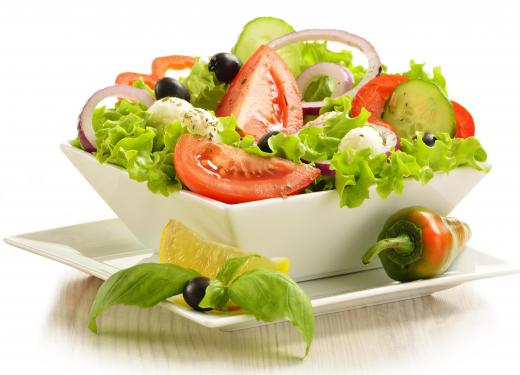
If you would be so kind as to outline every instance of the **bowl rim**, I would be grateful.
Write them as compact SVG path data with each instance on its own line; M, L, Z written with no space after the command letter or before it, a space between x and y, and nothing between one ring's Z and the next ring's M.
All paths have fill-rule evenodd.
M178 194L186 196L192 199L197 199L209 204L223 208L250 208L258 205L275 204L291 200L292 201L303 200L328 195L337 194L335 190L308 193L304 194L299 194L283 197L278 197L233 204L222 202L212 198L207 197L197 193L182 189L180 191L172 193L168 196L162 196L167 199L171 198L172 194ZM96 161L100 166L112 168L120 173L124 173L129 180L138 183L144 183L131 179L128 175L127 171L122 167L109 163L100 163L93 154L72 145L70 140L61 144L60 149L75 152L83 157L89 158Z
M200 194L183 189L168 196L157 194L169 200L174 194L178 194L187 198L197 200L204 204L210 205L219 209L228 210L232 209L237 210L254 208L260 206L264 207L278 205L287 202L307 201L320 198L325 199L329 197L339 200L340 198L337 190L333 190L292 195L291 196L271 198L247 202L231 204L219 201L215 199L204 196ZM74 152L83 157L88 158L96 162L98 166L112 168L119 173L124 174L126 178L136 183L144 183L129 178L126 170L119 166L109 163L100 163L93 154L76 147L71 144L71 140L61 143L60 147L64 153L70 152ZM435 175L447 175L457 170L472 170L481 173L485 175L494 168L489 162L490 170L486 172L482 171L478 171L472 168L465 166L460 167L446 173L441 171L435 172ZM371 186L369 189L370 196L377 193L376 186ZM351 208L345 205L342 209L355 209L363 206ZM405 180L415 181L414 179L408 178Z

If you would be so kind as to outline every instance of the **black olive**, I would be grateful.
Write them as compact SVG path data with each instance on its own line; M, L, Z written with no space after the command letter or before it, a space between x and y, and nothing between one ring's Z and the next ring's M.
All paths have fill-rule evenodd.
M183 295L185 302L195 310L200 311L206 311L213 310L210 308L202 308L198 306L204 297L206 289L210 283L210 279L206 277L200 276L192 279L186 284L183 290Z
M190 95L187 89L176 79L169 77L164 77L156 82L155 87L155 95L157 100L167 97L174 97L183 99L189 102L190 98Z
M437 139L434 134L430 133L425 133L422 138L422 140L427 146L432 147L435 143Z
M265 152L272 152L272 151L269 146L268 142L269 138L281 132L278 131L272 131L262 136L263 137L259 140L258 145L259 149Z
M230 53L217 53L210 59L208 69L213 72L214 72L217 78L220 82L229 83L234 79L240 69L242 65L241 61L234 55Z

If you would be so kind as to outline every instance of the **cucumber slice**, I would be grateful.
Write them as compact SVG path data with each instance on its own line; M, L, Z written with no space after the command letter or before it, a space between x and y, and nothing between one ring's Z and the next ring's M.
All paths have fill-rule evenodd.
M280 19L271 17L259 17L251 21L245 25L235 45L232 49L232 53L245 63L252 54L262 45L266 44L279 37L295 31L293 27L286 22ZM277 52L288 66L291 71L295 76L299 74L301 69L301 45L297 43L283 48L277 51Z
M413 79L402 83L397 86L392 93L386 103L382 119L388 122L395 127L400 138L413 138L417 132L434 133L440 132L447 133L451 136L455 135L456 125L454 111L452 106L448 98L436 84L419 79Z

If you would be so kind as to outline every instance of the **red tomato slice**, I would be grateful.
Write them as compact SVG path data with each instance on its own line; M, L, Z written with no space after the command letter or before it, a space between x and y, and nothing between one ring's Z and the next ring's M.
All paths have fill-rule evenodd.
M400 75L385 75L381 76L377 76L370 81L358 91L352 102L351 116L358 116L362 108L364 108L371 113L372 117L380 117L384 109L386 101L397 85L409 79L408 78Z
M250 57L229 86L216 111L218 117L233 115L237 117L237 121L244 133L252 135L257 141L268 132L276 130L284 132L288 134L296 132L303 126L303 117L300 93L295 79L287 66L275 51L265 45L258 48L256 52Z
M461 105L455 101L451 101L454 111L456 123L456 131L455 138L466 138L475 135L475 126L474 121L470 113Z
M298 164L279 158L265 158L247 153L243 150L230 146L214 143L206 138L185 133L179 140L174 151L174 164L177 175L184 184L193 192L227 203L241 203L296 194L311 183L320 173L318 169L305 164Z

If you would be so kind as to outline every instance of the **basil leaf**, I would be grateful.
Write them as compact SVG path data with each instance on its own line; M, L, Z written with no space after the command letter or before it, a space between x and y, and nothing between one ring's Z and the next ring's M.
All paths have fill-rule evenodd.
M221 281L226 287L232 281L234 277L240 269L242 269L245 264L252 258L259 258L260 256L256 254L248 255L245 256L232 258L227 260L224 264L219 270L216 276L217 280Z
M117 272L102 284L98 291L94 302L90 310L88 328L96 334L97 330L96 318L100 316L105 310L112 306L119 304L143 307L151 307L163 301L167 298L181 293L186 283L191 279L200 275L195 271L171 264L144 263Z
M314 318L313 309L309 298L303 290L291 279L286 275L279 272L262 269L252 269L237 277L233 283L229 286L228 291L229 296L232 301L245 310L254 315L256 319L269 322L279 320L289 320L303 336L306 343L306 355L308 354L314 333Z
M204 297L200 303L199 302L199 307L205 308L222 309L225 307L229 299L227 291L227 287L225 287L222 281L218 280L211 280L210 285L206 289Z

